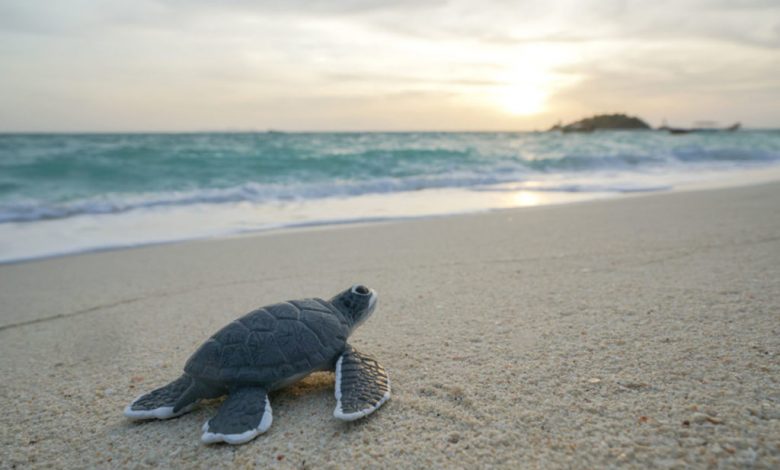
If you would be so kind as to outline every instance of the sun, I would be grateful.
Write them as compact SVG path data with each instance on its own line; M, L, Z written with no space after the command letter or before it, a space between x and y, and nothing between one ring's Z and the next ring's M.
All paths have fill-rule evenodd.
M493 97L495 105L509 114L520 116L536 115L547 111L548 101L562 88L567 86L578 79L571 74L561 73L557 69L576 60L568 49L563 49L555 45L546 45L539 44L532 46L527 46L514 51L513 58L501 64L499 71L495 76L496 84Z
M499 79L501 83L495 90L496 94L495 98L499 107L503 108L507 112L514 115L524 116L537 114L545 110L546 103L555 84L554 77L545 65L529 58L524 62L508 67Z
M540 86L533 84L518 83L509 85L499 92L498 100L500 104L505 110L511 114L521 116L531 115L543 112L549 93Z

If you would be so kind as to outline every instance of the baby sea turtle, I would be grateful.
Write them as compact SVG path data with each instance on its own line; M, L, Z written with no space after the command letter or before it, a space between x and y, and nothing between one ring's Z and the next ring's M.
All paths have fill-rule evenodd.
M390 398L390 382L384 368L371 356L358 352L347 343L348 336L373 313L377 299L377 292L362 285L355 285L327 301L318 298L284 302L254 310L221 329L202 345L186 362L183 375L169 384L139 397L124 409L125 416L135 420L172 418L192 410L199 400L228 395L215 416L203 425L202 441L208 443L225 442L231 444L246 443L267 430L272 422L272 412L268 397L269 392L289 385L316 371L335 370L335 396L337 401L334 416L342 420L351 421L369 415Z

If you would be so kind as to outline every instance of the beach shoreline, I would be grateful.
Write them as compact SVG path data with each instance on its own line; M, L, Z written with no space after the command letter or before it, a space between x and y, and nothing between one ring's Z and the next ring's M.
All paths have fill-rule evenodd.
M316 227L84 254L0 266L0 372L4 377L0 441L3 466L58 467L199 467L257 465L268 467L462 467L751 466L768 469L780 465L780 282L780 211L780 182L715 189L664 192L586 202L383 223ZM394 397L369 419L345 424L333 420L333 376L324 372L271 396L275 422L268 433L241 447L205 446L198 441L201 423L214 414L219 403L209 402L193 413L168 421L137 424L124 419L120 410L140 393L175 378L189 354L218 327L258 306L289 298L330 295L358 281L380 292L378 311L352 338L353 345L376 356L389 369Z
M780 166L770 165L729 171L719 170L693 175L685 174L661 187L642 186L639 190L625 189L618 191L550 191L520 182L498 184L474 188L442 188L384 194L371 194L347 198L328 198L316 201L256 206L240 203L225 208L207 207L194 211L189 207L183 207L180 212L139 213L133 218L109 214L98 216L79 216L83 241L72 229L73 219L59 219L30 223L16 223L0 227L0 266L74 255L205 240L250 236L266 233L279 233L332 226L345 226L436 218L522 208L539 207L654 194L756 185L780 180ZM51 234L64 234L70 241L52 252L51 244L62 244Z

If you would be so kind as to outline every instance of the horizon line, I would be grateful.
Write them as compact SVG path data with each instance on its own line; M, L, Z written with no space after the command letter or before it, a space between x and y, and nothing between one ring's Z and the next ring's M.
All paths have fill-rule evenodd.
M149 135L153 134L164 135L189 134L324 134L344 134L365 133L388 134L419 133L530 133L539 133L554 132L547 129L510 129L458 130L385 130L378 129L368 130L295 130L269 129L261 130L257 129L237 130L225 129L227 130L122 130L110 131L96 130L62 131L58 130L50 131L0 131L0 136L19 135L101 135L126 134ZM660 128L652 127L648 129L596 129L596 132L613 131L660 131ZM765 131L780 130L780 126L776 127L745 127L740 128L741 131Z

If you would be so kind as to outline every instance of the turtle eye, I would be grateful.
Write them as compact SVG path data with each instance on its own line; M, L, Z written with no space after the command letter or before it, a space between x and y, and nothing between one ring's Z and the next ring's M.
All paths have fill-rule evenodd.
M352 293L353 293L361 295L367 295L371 292L370 291L366 286L362 285L356 285L351 289Z

